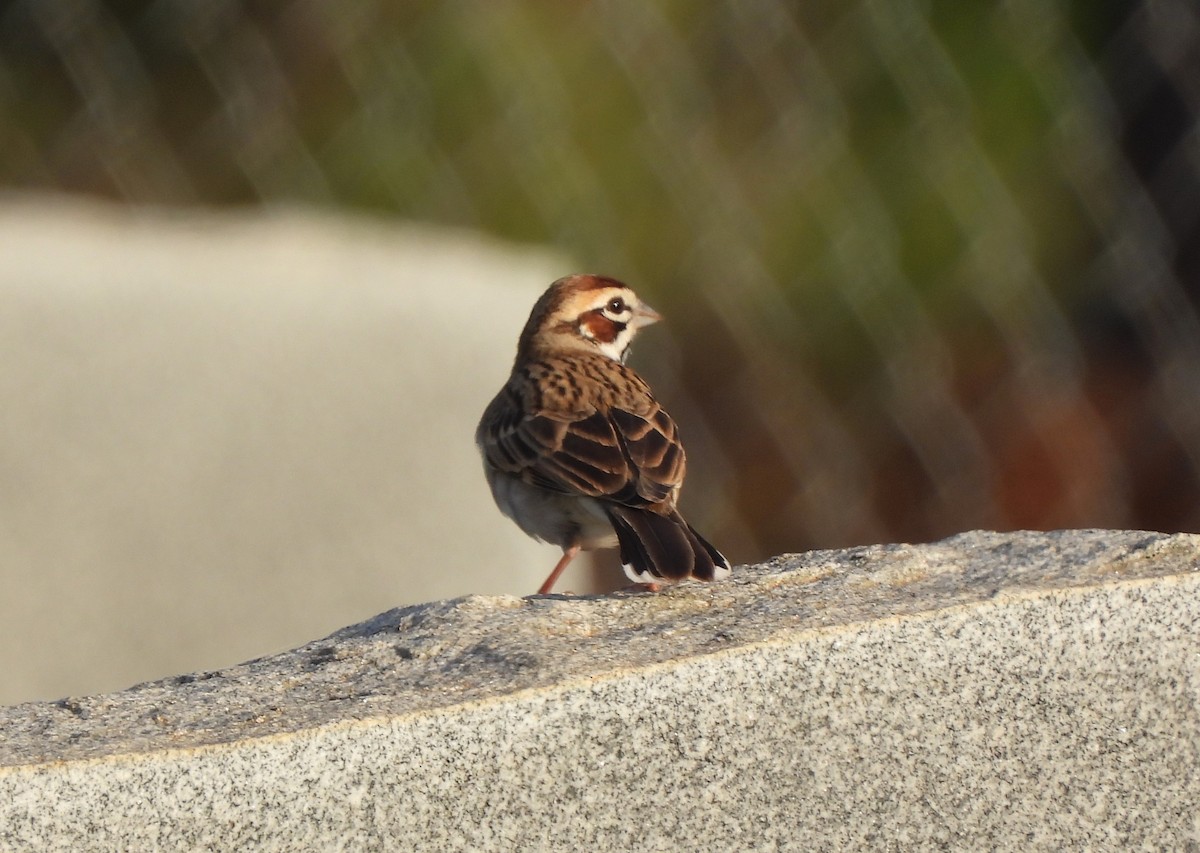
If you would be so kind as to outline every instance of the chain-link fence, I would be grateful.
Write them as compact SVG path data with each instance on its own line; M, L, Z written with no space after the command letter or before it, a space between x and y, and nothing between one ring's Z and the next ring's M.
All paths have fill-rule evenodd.
M935 537L968 528L1099 526L1200 530L1200 7L1190 0L989 3L817 2L388 3L377 0L337 2L9 0L0 10L0 186L78 191L139 203L210 204L310 202L464 226L568 249L586 269L625 278L666 314L673 337L646 335L635 359L683 424L694 464L684 503L693 519L739 561L805 547Z

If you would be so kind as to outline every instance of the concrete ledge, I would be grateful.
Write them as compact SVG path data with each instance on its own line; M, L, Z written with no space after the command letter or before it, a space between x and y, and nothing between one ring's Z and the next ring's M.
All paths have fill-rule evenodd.
M115 694L0 710L0 848L7 849L855 849L1200 849L1200 536L1103 531L1053 533L971 533L926 546L893 545L786 556L738 571L729 583L606 597L467 598L397 610L282 655L223 670L146 684Z

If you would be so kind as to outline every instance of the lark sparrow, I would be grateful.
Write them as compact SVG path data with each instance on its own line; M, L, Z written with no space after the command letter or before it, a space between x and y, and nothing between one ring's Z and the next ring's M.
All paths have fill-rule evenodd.
M545 595L578 551L617 546L628 578L655 590L659 580L718 579L730 574L729 561L686 522L675 506L685 473L685 456L674 421L658 404L645 381L624 363L636 332L662 318L620 281L593 275L574 275L556 281L537 301L520 336L512 375L484 412L475 436L496 505L529 536L560 546L564 554L538 592Z

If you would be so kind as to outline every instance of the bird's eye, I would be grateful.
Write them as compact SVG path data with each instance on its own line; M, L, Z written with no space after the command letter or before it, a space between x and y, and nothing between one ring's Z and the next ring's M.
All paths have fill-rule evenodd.
M622 314L626 309L626 303L621 297L615 297L607 303L606 307L612 314Z

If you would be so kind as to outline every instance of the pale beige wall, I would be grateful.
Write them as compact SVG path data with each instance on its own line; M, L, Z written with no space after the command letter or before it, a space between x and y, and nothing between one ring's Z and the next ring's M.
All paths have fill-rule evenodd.
M152 677L222 666L301 643L396 605L470 593L531 593L558 554L527 539L494 510L471 439L478 414L507 374L518 330L538 292L570 266L545 251L390 221L354 220L291 210L232 214L124 209L68 200L8 197L0 206L0 704L115 689Z

